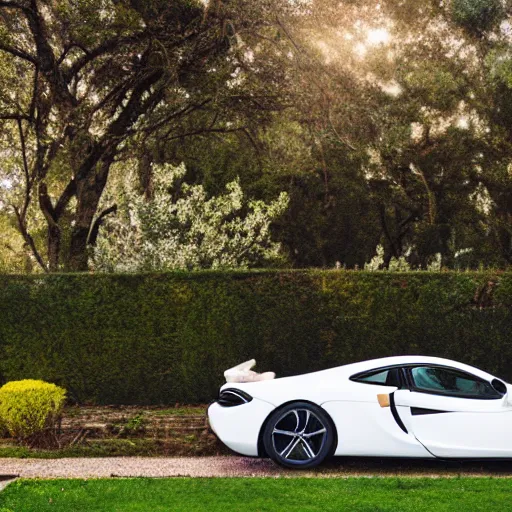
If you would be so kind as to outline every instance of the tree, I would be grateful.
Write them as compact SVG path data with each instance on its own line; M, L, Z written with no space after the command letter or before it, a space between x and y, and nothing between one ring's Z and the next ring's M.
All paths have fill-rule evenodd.
M113 210L113 204L104 212L97 211L112 165L132 149L130 142L136 135L141 143L150 135L156 133L165 140L205 132L230 130L224 126L217 127L215 115L208 119L208 125L190 126L188 134L183 132L183 120L200 110L218 103L238 109L273 109L276 102L272 95L242 93L232 79L242 64L240 56L248 49L232 50L238 36L235 27L247 38L262 24L271 7L263 3L255 6L242 0L223 4L184 0L168 1L80 0L76 1L11 0L0 2L0 56L2 67L9 70L2 78L10 83L0 98L0 117L3 137L11 141L16 137L16 144L9 144L18 164L9 176L20 192L11 204L16 216L18 228L41 268L52 271L59 269L82 270L87 269L87 247L96 222L102 222L106 213ZM47 239L45 248L38 247L30 231L30 220L37 208L45 218ZM257 70L262 74L265 66L261 65Z
M274 201L268 204L261 201L246 201L238 180L229 183L224 194L208 198L202 185L189 185L184 182L186 171L185 166L173 167L166 165L153 170L153 194L149 200L133 190L133 180L128 175L125 184L126 203L116 218L111 218L107 220L94 250L93 269L103 271L128 271L219 268L244 268L264 265L282 260L280 245L271 240L270 224L286 210L289 199L284 192Z
M374 84L371 100L375 106L372 117L376 135L365 144L370 158L364 171L380 219L381 241L385 249L384 264L409 252L411 262L424 268L433 254L442 254L443 265L458 266L461 255L469 266L477 266L481 263L503 266L508 261L511 248L510 230L506 229L510 180L505 170L511 156L509 143L503 127L510 118L503 86L507 81L496 80L498 67L507 67L506 55L510 48L505 26L500 25L504 14L500 2L482 2L478 0L460 0L443 5L436 2L407 2L407 8L400 2L389 1L375 5L377 24L387 29L387 42L376 49L367 43L363 50L364 58L358 73ZM358 25L367 28L373 25L363 14Z
M501 267L512 262L512 179L509 165L512 154L512 56L506 6L498 0L455 0L445 3L415 0L290 2L280 0L183 1L54 0L0 1L0 106L2 151L0 172L13 186L0 197L14 211L18 229L43 269L85 269L89 251L120 199L100 199L115 169L137 160L138 191L149 201L153 193L153 164L187 164L187 182L204 185L207 195L218 196L237 175L243 190L252 197L269 202L282 190L288 191L291 206L274 225L274 233L294 266L333 266L337 260L351 268L369 262L379 242L384 248L384 265L407 254L411 266L425 266L434 254L442 254L442 265L461 266L477 267L483 262Z

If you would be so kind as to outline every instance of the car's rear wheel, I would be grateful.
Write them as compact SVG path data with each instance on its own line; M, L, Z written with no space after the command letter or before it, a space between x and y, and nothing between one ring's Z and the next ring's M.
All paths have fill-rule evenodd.
M305 402L295 402L273 412L268 421L263 433L263 441L266 452L274 461L281 465L289 468L304 469L319 465L331 454L335 439L334 427L330 418L319 406Z

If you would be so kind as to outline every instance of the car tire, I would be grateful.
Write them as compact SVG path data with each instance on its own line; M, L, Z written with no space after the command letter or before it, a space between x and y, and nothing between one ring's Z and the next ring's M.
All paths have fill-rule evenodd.
M263 432L263 442L265 450L269 457L282 466L295 469L306 469L314 467L320 464L334 452L336 435L334 425L326 412L318 406L307 402L293 402L275 411L270 415Z

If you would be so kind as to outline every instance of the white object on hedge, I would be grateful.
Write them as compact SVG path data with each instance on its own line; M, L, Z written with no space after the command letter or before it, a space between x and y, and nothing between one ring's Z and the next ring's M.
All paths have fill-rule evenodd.
M269 372L259 373L251 370L256 364L256 359L251 359L227 370L224 373L225 378L227 383L239 383L260 381L267 380L275 379L275 372Z

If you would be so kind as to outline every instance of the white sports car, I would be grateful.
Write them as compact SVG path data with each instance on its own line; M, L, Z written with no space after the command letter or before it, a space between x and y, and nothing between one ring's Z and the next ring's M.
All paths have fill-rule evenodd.
M450 458L512 458L512 386L482 370L447 359L419 356L399 356L356 363L298 376L263 380L254 382L229 382L221 387L219 397L208 409L210 425L221 441L234 451L247 456L268 456L281 465L294 468L308 468L318 465L329 456L360 456Z

